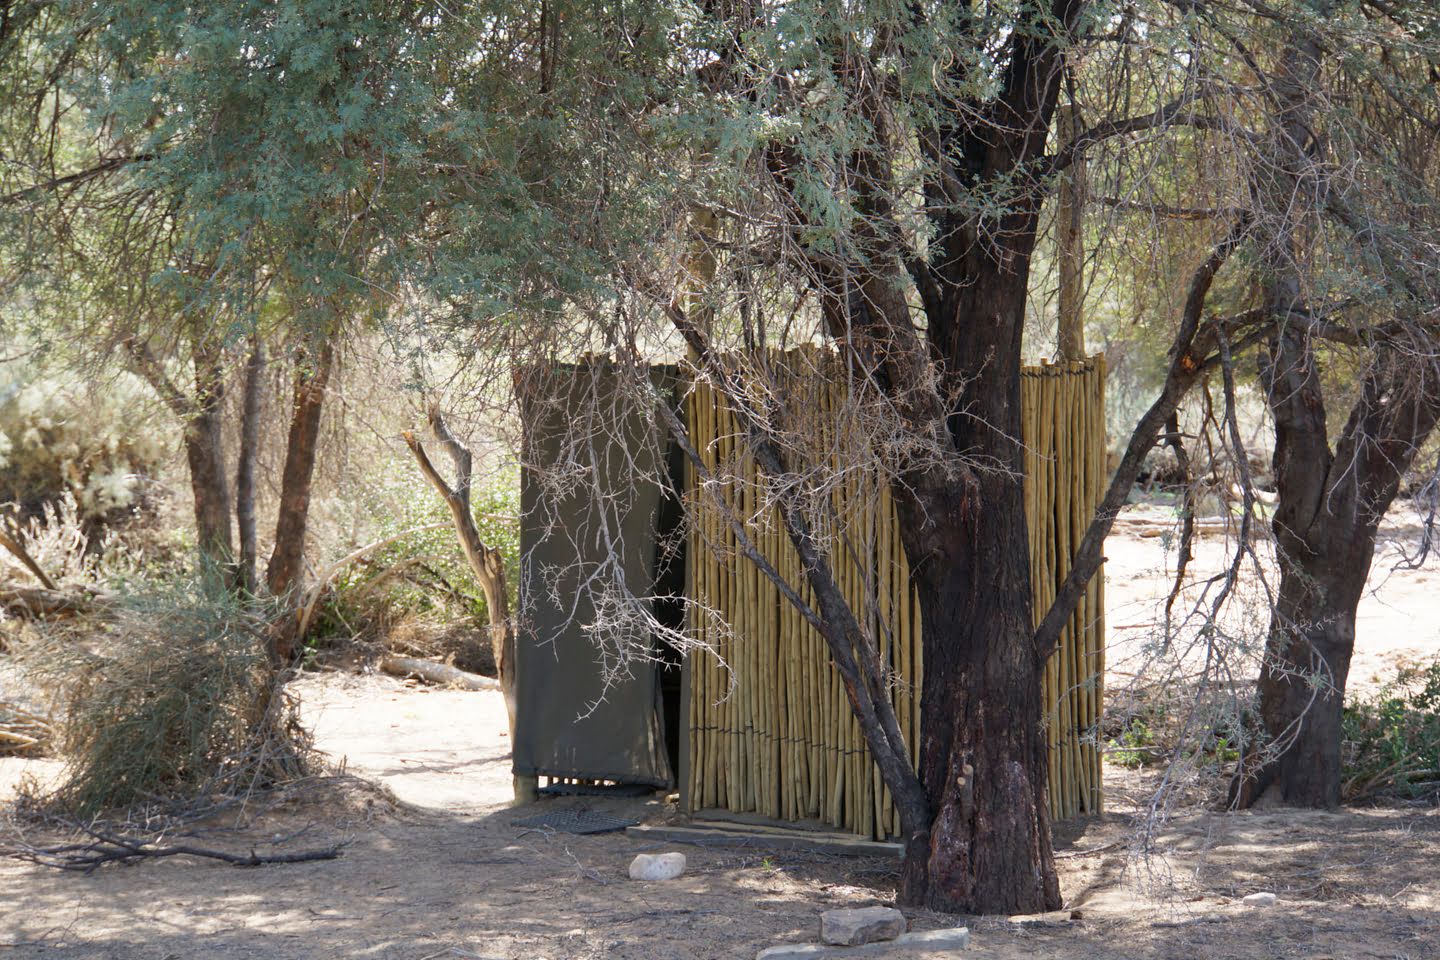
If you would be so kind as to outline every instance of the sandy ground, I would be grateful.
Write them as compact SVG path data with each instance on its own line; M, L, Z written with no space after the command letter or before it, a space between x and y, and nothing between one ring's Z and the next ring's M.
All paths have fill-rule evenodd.
M0 860L0 958L179 960L193 958L440 960L444 958L748 958L770 943L815 940L819 912L832 906L893 902L896 864L891 861L653 844L622 834L582 837L524 829L513 821L535 810L512 807L503 703L497 694L422 689L385 677L322 672L295 684L320 746L351 773L384 787L302 790L284 803L250 811L240 827L218 824L195 842L236 851L298 851L346 842L338 860L251 869L179 858L76 875ZM1154 856L1137 857L1134 843L1152 774L1115 768L1107 772L1108 814L1057 828L1058 861L1066 903L1082 910L1082 919L1057 926L1023 927L998 919L912 915L915 929L967 923L975 934L968 955L978 958L1176 958L1440 959L1440 810L1419 808L1352 809L1336 813L1276 810L1238 814L1183 810L1157 832ZM1440 651L1433 573L1396 575L1362 611L1360 668L1389 672L1397 660ZM1110 624L1125 624L1153 615L1154 584L1163 581L1164 550L1157 540L1126 536L1110 543ZM668 883L642 884L625 879L625 867L636 852L681 848L690 859L686 876ZM660 800L587 802L651 822L674 819L674 809ZM23 772L53 776L54 763L0 760L0 799ZM1245 907L1241 896L1273 890L1281 902L1270 910Z
M1409 569L1402 561L1420 552L1419 520L1402 505L1384 523L1365 593L1357 611L1357 643L1346 690L1365 695L1393 677L1399 665L1431 662L1440 655L1440 565L1433 556L1417 569ZM1122 685L1138 676L1155 674L1155 648L1162 633L1164 599L1173 585L1178 547L1169 534L1176 530L1173 511L1153 505L1128 508L1122 515L1126 531L1144 530L1146 535L1113 535L1106 543L1107 663L1111 687ZM1254 658L1262 648L1268 623L1263 588L1252 564L1247 561L1245 579L1220 621L1229 629L1231 646L1240 650L1245 663L1244 675L1253 676ZM1234 538L1211 533L1199 538L1181 597L1173 609L1177 620L1216 594L1217 586L1206 587L1209 578L1225 568L1237 548ZM1254 546L1272 588L1279 586L1269 546L1262 541Z

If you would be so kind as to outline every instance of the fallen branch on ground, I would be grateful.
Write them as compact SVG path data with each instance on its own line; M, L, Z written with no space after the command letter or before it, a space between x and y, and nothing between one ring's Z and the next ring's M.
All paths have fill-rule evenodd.
M387 657L381 660L379 667L382 672L404 678L413 676L431 683L448 686L457 685L470 690L501 690L501 683L495 679L467 672L449 665L421 659L401 657Z
M132 863L140 860L185 856L217 860L241 867L307 862L337 859L341 854L342 844L320 849L284 854L258 854L252 849L249 854L235 854L224 851L182 844L167 845L100 830L86 829L92 838L87 842L56 845L48 847L17 847L9 853L17 859L63 870L90 873L108 863Z
M63 614L78 614L94 612L97 608L97 601L103 599L100 595L88 593L67 593L42 587L23 586L7 583L0 583L0 609L5 609L22 616L36 617Z
M54 728L48 717L42 716L11 702L0 701L0 754L33 754L43 752L54 735Z

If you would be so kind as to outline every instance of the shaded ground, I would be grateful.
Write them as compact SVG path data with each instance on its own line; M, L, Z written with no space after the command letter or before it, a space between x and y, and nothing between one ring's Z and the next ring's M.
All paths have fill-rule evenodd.
M350 840L339 861L245 870L208 862L167 861L74 876L10 861L0 862L0 957L174 960L181 958L546 958L746 958L773 942L812 940L819 911L830 906L891 902L895 864L883 861L683 847L691 863L685 877L667 884L636 884L624 878L634 853L663 848L624 836L576 837L522 829L512 823L525 812L505 807L510 788L499 695L417 690L387 678L328 674L300 682L322 745L347 752L350 770L391 787L401 806L374 791L306 795L265 814L243 831L211 833L202 842L243 851L283 834L287 852ZM1131 859L1132 818L1118 814L1064 828L1060 844L1063 887L1069 903L1083 909L1083 919L1062 928L1021 929L996 920L971 920L975 958L1440 958L1440 817L1435 810L1381 810L1336 813L1286 812L1181 815L1158 839L1165 858ZM1114 807L1142 794L1141 775L1117 769L1108 782ZM663 801L602 803L654 821L673 815ZM1281 906L1264 911L1241 906L1238 898L1261 889L1279 893ZM921 915L916 927L951 925L954 919Z
M298 791L288 802L252 814L242 829L215 828L197 842L233 850L300 850L349 841L339 860L244 870L212 862L169 860L77 876L0 859L0 960L177 960L194 958L439 960L452 957L567 960L602 958L749 958L767 944L813 940L821 909L893 902L894 862L651 844L619 834L582 838L523 829L513 823L528 811L511 808L504 707L498 694L423 690L386 677L329 673L304 677L296 686L322 748L386 790L329 787ZM970 919L973 958L1181 959L1240 958L1440 958L1440 812L1424 808L1352 810L1336 813L1272 810L1234 815L1182 811L1155 838L1156 857L1136 858L1131 849L1152 774L1112 768L1107 775L1109 815L1061 827L1057 842L1064 895L1084 918L1060 927L1022 927L995 919ZM1437 649L1429 573L1387 586L1381 618L1398 609L1409 627L1361 628L1365 662L1390 669L1397 659ZM1163 579L1163 550L1154 540L1129 538L1111 544L1111 624L1126 623ZM679 848L690 858L687 875L668 884L636 884L624 877L634 853ZM672 819L674 810L659 800L594 802L652 822ZM0 801L22 771L53 776L54 763L0 760ZM1239 898L1266 889L1281 897L1273 909L1245 908ZM915 915L916 928L953 925L958 918Z

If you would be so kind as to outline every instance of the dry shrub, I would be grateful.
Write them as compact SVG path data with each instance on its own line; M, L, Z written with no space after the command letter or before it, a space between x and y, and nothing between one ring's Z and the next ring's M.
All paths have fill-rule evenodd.
M42 365L0 364L0 500L15 502L26 516L38 515L45 505L70 495L87 521L101 525L117 522L139 507L146 498L149 481L168 454L168 443L146 386L132 375L118 375L100 388L82 386L74 377L48 371Z
M14 701L0 700L0 755L44 756L51 746L54 732L50 717Z
M58 703L58 743L68 765L63 783L41 803L83 817L142 804L180 804L216 801L304 776L312 765L309 739L268 657L261 618L227 596L208 593L199 585L126 598L109 623L47 630L18 652L29 676L52 692Z

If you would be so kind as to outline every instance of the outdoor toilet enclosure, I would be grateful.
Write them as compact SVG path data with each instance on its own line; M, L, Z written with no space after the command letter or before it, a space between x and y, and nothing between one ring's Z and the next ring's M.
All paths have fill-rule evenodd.
M732 477L700 493L696 473L627 398L620 375L603 360L567 367L524 390L527 468L522 479L520 618L516 662L515 774L560 783L632 784L660 788L678 786L684 810L755 814L781 821L812 820L877 840L899 834L898 816L873 764L823 640L754 565L740 556L716 497L749 522L746 535L804 597L809 592L783 528L756 503L756 467L745 454L743 432L724 402L703 382L689 382L674 368L655 368L651 381L682 418L710 476ZM1103 357L1024 368L1022 413L1031 562L1037 618L1054 596L1106 484ZM864 471L852 471L830 497L835 525L846 549L831 559L853 609L864 612L888 668L892 701L914 758L919 742L922 631L888 486ZM1104 662L1103 575L1092 581L1046 670L1045 697L1050 754L1050 808L1057 819L1099 811L1102 802L1098 734ZM822 432L840 424L838 389L825 378L798 375L793 384ZM624 583L649 601L655 621L704 645L685 657L649 633L652 620L634 617L606 583ZM683 490L683 505L666 488Z

